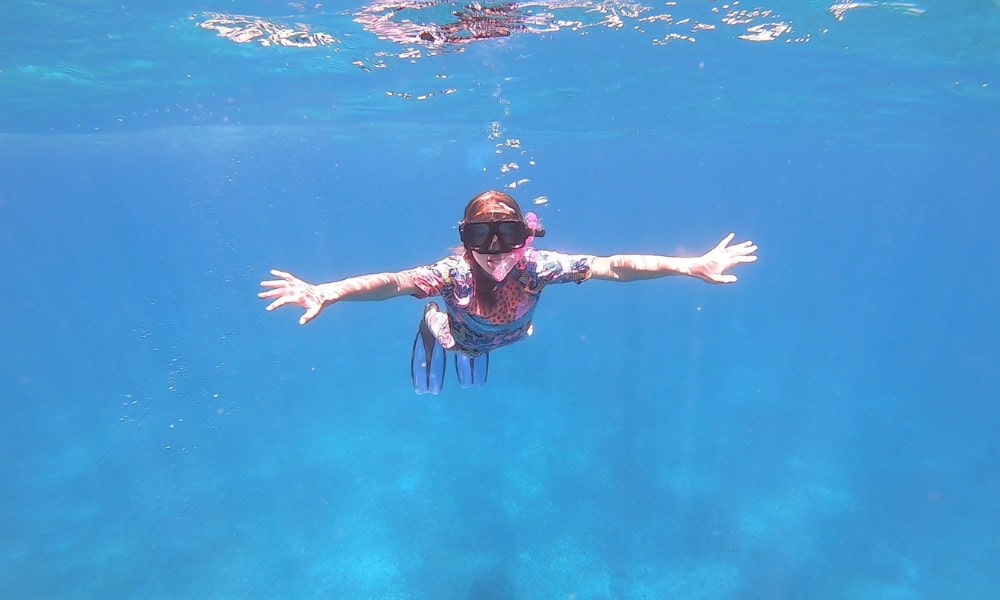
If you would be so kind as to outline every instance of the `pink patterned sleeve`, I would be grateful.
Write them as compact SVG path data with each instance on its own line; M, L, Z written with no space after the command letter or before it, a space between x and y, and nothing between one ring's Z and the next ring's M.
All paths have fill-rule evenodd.
M552 251L539 250L535 255L536 264L535 268L540 285L571 282L580 283L590 278L591 263L594 257L590 255L570 255Z
M404 271L400 275L409 278L413 285L419 289L420 291L412 295L417 298L424 298L441 295L449 269L449 259L445 259L432 265L418 267Z

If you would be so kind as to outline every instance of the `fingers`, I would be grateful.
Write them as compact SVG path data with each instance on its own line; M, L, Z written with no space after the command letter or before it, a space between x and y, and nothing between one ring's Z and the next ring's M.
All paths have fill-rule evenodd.
M729 233L714 249L717 250L725 249L728 245L735 237L735 233Z
M305 325L319 314L321 307L319 306L313 306L306 311L299 320L299 325Z
M268 311L272 311L283 306L290 304L296 304L295 299L285 296L283 296L275 300L265 308Z
M266 281L261 281L260 284L263 287L272 288L283 287L287 286L289 282L282 280L283 281L271 280Z
M739 259L739 262L750 262L742 259L747 258L751 260L756 260L756 256L752 256L757 252L758 247L749 240L726 248L725 249L733 259Z
M289 295L290 289L290 284L294 284L298 281L295 277L285 272L277 270L271 270L270 273L275 276L282 278L279 280L268 280L259 282L261 287L270 288L257 294L260 299L266 299L279 298L266 308L271 311L292 301L287 299L282 301L281 297Z
M735 237L735 233L729 233L715 248L715 250L725 250L736 253L750 254L756 252L758 248L753 242L749 240L730 246L729 245Z
M277 280L260 281L260 285L264 287L272 287L270 288L285 286L289 284L295 284L300 282L300 280L289 273L278 270L271 270L270 274L281 279Z
M282 288L286 287L290 284L294 284L300 282L297 278L290 274L279 270L271 270L270 274L281 279L277 280L260 281L260 286L267 288ZM280 292L280 290L274 290L271 292L265 292L259 295L259 297L264 298L269 297L262 294L267 293Z
M731 254L725 262L719 262L719 272L725 271L731 268L742 264L755 262L759 258L755 255L750 253L745 254L741 253Z

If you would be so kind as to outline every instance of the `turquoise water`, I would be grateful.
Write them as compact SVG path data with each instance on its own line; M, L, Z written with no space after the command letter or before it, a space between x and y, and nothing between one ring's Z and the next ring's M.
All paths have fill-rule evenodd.
M384 40L354 21L363 8L266 2L137 6L103 2L33 2L3 9L0 71L0 255L6 282L0 320L0 598L994 598L1000 551L996 330L997 158L1000 153L1000 9L995 2L876 3L835 16L824 3L777 2L751 24L725 25L723 3L679 0L676 5L522 6L524 13L578 25L433 50ZM760 245L758 263L738 269L739 284L721 287L681 279L554 286L543 295L531 340L493 353L488 387L462 391L451 373L440 397L416 397L409 385L409 350L424 303L415 299L336 305L304 328L292 308L269 315L255 295L270 268L282 268L314 282L432 263L457 243L455 225L469 197L500 186L538 211L548 231L542 246L573 253L700 254L731 231ZM237 44L197 25L213 13L240 13L335 36L337 43L314 49ZM771 43L743 41L748 27L777 22L792 28ZM408 12L410 19L446 20L461 4ZM600 25L610 13L622 19L620 29Z

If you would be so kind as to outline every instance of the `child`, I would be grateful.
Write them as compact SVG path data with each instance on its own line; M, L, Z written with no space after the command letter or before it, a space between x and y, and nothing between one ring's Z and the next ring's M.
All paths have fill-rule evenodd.
M516 200L501 191L487 191L475 197L467 206L459 228L463 247L435 264L394 273L365 275L314 286L282 271L270 271L278 279L261 283L267 290L259 294L260 299L272 299L268 311L290 304L306 309L299 322L305 325L329 305L342 300L382 300L407 294L420 298L440 295L446 307L443 312L435 302L427 303L412 350L411 371L414 389L419 394L440 392L446 365L445 350L453 351L461 387L485 385L490 351L526 338L532 331L531 318L545 284L585 281L590 278L622 282L676 275L696 277L710 283L734 283L738 278L724 272L737 265L756 261L756 246L749 241L730 246L735 234L729 234L715 247L701 257L684 258L650 255L617 255L613 256L569 255L530 247L534 238L545 236L534 213L523 214Z

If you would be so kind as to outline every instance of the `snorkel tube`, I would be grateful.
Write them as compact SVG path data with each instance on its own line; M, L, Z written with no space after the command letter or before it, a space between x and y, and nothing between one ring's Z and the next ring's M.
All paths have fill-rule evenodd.
M511 251L507 255L497 266L492 273L493 278L497 283L502 282L517 263L521 260L526 252L531 246L536 235L529 235L526 239L523 247ZM531 233L541 236L544 235L544 231L540 229L540 222L536 214L532 212L527 212L524 218L525 224Z

